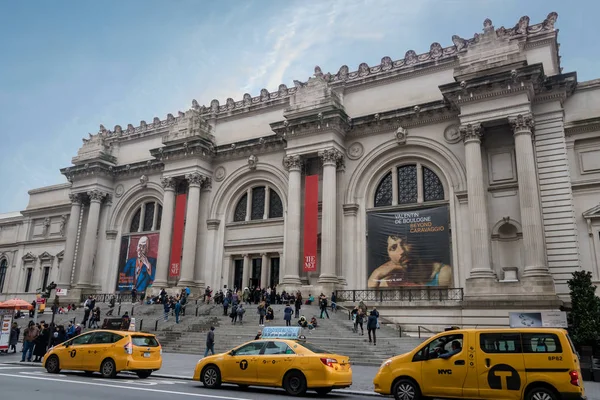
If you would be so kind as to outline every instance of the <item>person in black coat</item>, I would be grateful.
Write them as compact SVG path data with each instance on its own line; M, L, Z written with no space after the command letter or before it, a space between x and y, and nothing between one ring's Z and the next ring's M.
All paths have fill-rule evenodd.
M49 329L46 325L42 324L40 327L40 333L34 342L35 344L33 354L36 358L32 362L41 362L42 359L46 352L49 339L49 335L50 333Z
M17 345L20 334L20 328L19 328L17 323L15 321L12 325L9 338L9 346L13 351L13 353L16 353L16 345Z
M374 345L376 345L376 333L377 327L378 313L376 310L372 310L369 315L367 323L367 327L369 339L370 344L372 340ZM373 335L371 341L371 334Z

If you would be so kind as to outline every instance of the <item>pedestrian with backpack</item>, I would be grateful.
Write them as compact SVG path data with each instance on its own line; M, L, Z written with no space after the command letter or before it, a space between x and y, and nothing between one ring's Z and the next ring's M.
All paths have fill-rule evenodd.
M244 325L243 324L243 316L246 311L243 307L244 306L240 303L237 309L237 317L239 320L240 324Z

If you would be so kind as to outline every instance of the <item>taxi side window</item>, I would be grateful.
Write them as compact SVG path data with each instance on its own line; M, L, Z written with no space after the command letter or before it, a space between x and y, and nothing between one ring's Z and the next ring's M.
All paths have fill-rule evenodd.
M544 333L522 333L523 347L523 353L562 353L562 347L558 337L554 334Z
M91 339L91 344L111 344L117 342L121 337L112 333L108 332L96 332L92 340Z
M239 348L235 350L234 351L234 355L238 356L239 355L258 355L261 351L265 344L265 342L260 341L262 342L256 342L250 343Z
M74 340L70 343L73 345L79 345L90 344L90 340L92 339L93 333L87 333L89 334L84 334L77 337L73 339Z
M452 334L442 336L432 341L415 354L412 361L421 361L438 358L440 355L451 352L458 353L462 349L463 339L463 334Z
M291 354L295 354L291 348L285 343L281 342L267 342L267 343L263 350L262 354L267 355L278 355Z
M490 333L488 334L480 334L480 346L481 350L488 354L499 353L522 353L521 342L521 338L520 334L506 333Z

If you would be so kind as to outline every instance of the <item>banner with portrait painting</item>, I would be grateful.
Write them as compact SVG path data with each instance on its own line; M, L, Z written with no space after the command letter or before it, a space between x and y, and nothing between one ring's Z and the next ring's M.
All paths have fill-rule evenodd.
M140 293L145 292L152 284L155 278L159 237L159 233L150 233L137 235L123 236L121 240L118 275L116 287L117 291L130 291L134 288Z
M449 210L447 205L433 208L404 211L369 212L367 216L368 235L367 242L367 256L368 288L388 288L408 286L418 286L451 287L453 273L451 263L450 237L449 226Z

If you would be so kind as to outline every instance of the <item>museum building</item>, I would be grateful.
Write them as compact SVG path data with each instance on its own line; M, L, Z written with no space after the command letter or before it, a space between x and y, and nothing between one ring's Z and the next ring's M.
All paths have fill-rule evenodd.
M323 73L318 66L309 80L250 95L202 106L193 100L190 109L146 122L101 129L85 138L71 165L60 170L69 183L31 190L28 207L20 212L0 215L0 300L15 297L30 299L51 280L69 292L68 298L78 299L83 294L188 288L197 293L209 286L214 289L273 286L315 294L339 290L345 300L357 300L393 288L396 297L386 314L407 324L507 324L507 310L556 310L568 297L567 281L573 272L584 268L600 281L600 80L578 82L576 73L561 70L556 12L534 25L524 15L513 28L496 27L486 18L481 32L467 39L454 35L450 47L434 42L424 54L409 49L401 60L383 57L378 65L360 64L355 72L344 65L336 73Z

